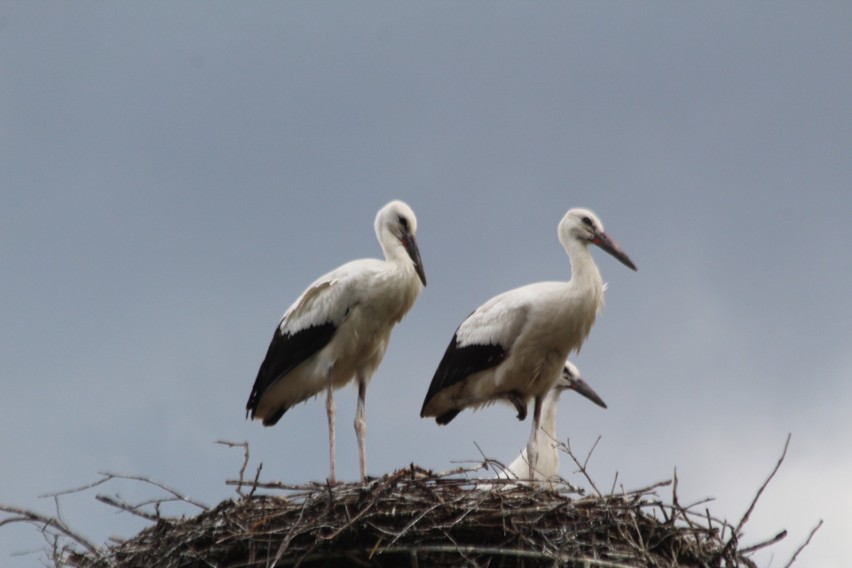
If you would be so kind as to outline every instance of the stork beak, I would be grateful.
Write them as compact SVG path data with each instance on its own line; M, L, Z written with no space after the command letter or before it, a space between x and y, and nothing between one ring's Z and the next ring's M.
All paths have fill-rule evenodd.
M591 241L592 243L598 246L613 256L625 265L635 271L637 271L637 267L622 249L604 232L599 232Z
M416 273L424 286L426 286L426 279L422 261L414 235L406 232L401 239L401 241L406 251L413 262Z
M570 384L570 388L603 408L607 408L606 404L588 384L581 378L570 377L569 380Z

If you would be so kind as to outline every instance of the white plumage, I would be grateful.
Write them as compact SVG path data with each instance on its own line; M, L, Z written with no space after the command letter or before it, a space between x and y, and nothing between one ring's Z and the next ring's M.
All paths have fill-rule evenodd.
M573 390L582 395L601 407L606 408L606 404L586 382L581 376L579 370L570 361L566 361L562 374L545 397L542 405L541 424L534 441L537 449L538 459L532 478L530 478L529 461L526 448L521 453L498 477L502 478L551 482L558 477L559 460L558 437L556 426L558 406L561 394L566 390Z
M588 209L576 208L568 211L558 225L558 237L570 260L572 275L568 282L541 282L517 288L496 296L475 310L457 329L434 375L421 410L421 417L434 417L439 424L447 424L464 408L475 408L498 401L508 401L517 409L519 419L525 418L529 401L534 399L534 418L528 446L530 466L529 478L533 477L537 457L533 441L539 426L543 399L558 378L569 353L579 350L587 336L603 303L603 284L600 273L588 249L589 244L596 244L635 271L635 265L604 231L601 221Z
M355 425L359 448L361 480L366 479L366 461L365 448L366 424L364 410L366 387L385 354L393 327L412 307L426 281L416 239L417 222L411 207L400 201L391 201L379 211L375 220L375 230L386 260L366 259L351 261L319 278L287 309L275 331L266 356L260 368L246 408L252 418L262 420L265 426L274 425L290 407L326 390L329 435L330 481L335 482L334 404L332 391L356 379L359 394Z

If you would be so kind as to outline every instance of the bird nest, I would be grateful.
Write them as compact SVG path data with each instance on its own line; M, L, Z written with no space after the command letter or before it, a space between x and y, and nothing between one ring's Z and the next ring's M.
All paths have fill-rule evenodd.
M163 568L182 568L208 566L345 566L585 566L589 567L660 566L755 566L752 562L720 538L723 529L704 518L704 526L697 525L688 511L664 505L652 492L653 488L605 497L580 497L572 487L559 485L550 491L525 486L497 484L491 479L487 490L478 489L476 480L436 474L413 466L367 483L289 487L286 495L254 495L222 503L210 511L186 519L161 519L135 537L100 554L76 554L68 557L68 564L84 568L159 566Z
M154 506L155 514L99 494L98 499L151 520L153 524L132 538L102 547L91 544L74 533L61 519L15 518L41 525L57 536L49 553L54 566L85 568L144 568L330 566L418 567L435 566L489 566L616 568L635 567L755 567L751 554L786 537L786 531L754 546L740 547L742 529L770 475L737 526L715 518L705 506L709 499L684 507L677 499L677 478L635 490L620 490L602 494L575 458L594 491L589 495L561 480L538 487L510 480L480 479L483 469L495 465L487 460L481 467L437 474L414 465L364 483L291 485L264 482L243 480L245 464L238 480L226 482L237 487L239 497L209 509L188 499L166 486L133 476L166 490L170 496L157 502L145 501L144 508ZM160 516L160 504L178 499L205 509L197 515L175 518ZM106 478L81 490L119 476L104 474ZM658 494L663 488L672 498L664 499ZM73 543L59 544L59 536Z

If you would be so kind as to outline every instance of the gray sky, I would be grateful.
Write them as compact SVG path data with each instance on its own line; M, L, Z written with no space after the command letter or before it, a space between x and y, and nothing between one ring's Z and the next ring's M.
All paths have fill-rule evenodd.
M53 502L37 495L93 482L99 470L148 475L212 505L234 495L223 480L236 477L243 455L213 444L218 439L251 442L251 471L262 461L264 478L296 483L324 479L328 472L324 407L316 400L292 409L274 429L244 420L245 402L279 316L311 280L349 259L381 255L371 226L377 209L395 197L409 202L419 218L418 236L429 284L399 327L367 394L368 472L377 476L414 463L441 471L481 457L474 442L490 457L510 462L527 440L529 426L504 405L462 414L446 428L418 417L424 394L454 329L471 310L495 294L528 282L569 278L569 263L555 236L558 221L570 206L590 206L640 268L634 274L600 251L593 252L609 288L605 308L576 362L610 409L604 411L577 397L562 396L559 431L583 455L602 436L589 464L598 485L635 488L679 474L681 502L714 497L710 510L737 522L779 456L787 433L794 434L787 459L748 523L745 543L761 542L786 527L789 538L756 557L764 565L782 566L820 518L826 523L801 558L802 565L846 566L851 557L852 303L852 5L845 3L527 3L156 3L134 4L9 2L0 6L0 379L0 502L53 512ZM134 534L144 525L97 502L92 493L62 499L64 520L95 541ZM353 389L343 390L338 401L338 475L357 480ZM0 528L0 564L17 568L37 564L39 555L9 556L43 545L34 528ZM134 499L149 493L130 482L100 489ZM581 486L585 482L563 458L561 474Z

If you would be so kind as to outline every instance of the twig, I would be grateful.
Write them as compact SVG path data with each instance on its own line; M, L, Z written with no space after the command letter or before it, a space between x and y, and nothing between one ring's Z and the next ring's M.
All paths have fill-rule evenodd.
M120 474L107 472L99 472L100 475L104 475L111 478L132 480L150 484L163 490L177 498L179 500L195 506L205 511L209 510L209 507L202 503L194 500L184 495L178 491L165 484L152 480L148 477L137 475Z
M250 499L256 491L258 487L258 482L262 470L263 464L262 462L258 465L251 489L248 495Z
M619 472L616 470L613 477L612 486L611 484L609 495L614 495L615 493L615 488L617 484L618 480ZM622 491L624 491L624 488L622 484Z
M625 492L625 495L644 495L652 493L655 489L659 488L666 487L672 484L672 480L664 480L659 482L643 487Z
M676 466L673 471L672 486L672 516L671 518L672 522L675 522L677 518L677 511L682 510L678 502L677 494L678 482L677 471Z
M230 448L241 447L244 449L244 460L242 466L239 471L239 479L240 483L237 485L236 490L237 494L244 498L242 490L244 476L249 460L249 445L247 441L239 443L222 440L218 440L214 443L226 446Z
M100 552L98 547L81 535L69 528L66 524L56 517L49 517L32 511L10 506L0 505L0 511L11 514L15 516L6 519L0 520L0 527L9 524L21 522L25 522L42 526L42 533L47 534L45 531L50 528L80 544L92 554L98 556Z
M49 497L54 498L69 494L79 493L98 486L110 480L110 476L104 476L102 479L76 488L61 490L57 492L45 493L37 496L40 498L45 498Z
M583 468L585 469L592 455L598 444L601 439L601 438L600 434L595 441L587 454L587 455L583 463Z
M565 443L560 443L560 448L563 449L579 469L578 471L584 476L599 497L603 498L603 495L598 488L590 476L587 470L587 464L593 452L602 436L598 436L588 453L584 461L581 463L573 453L570 447L570 440L566 439Z
M775 544L780 541L784 539L787 535L787 531L784 530L779 533L770 539L766 541L762 542L740 549L740 553L744 554L748 554L756 551L762 548Z
M747 510L734 529L730 538L722 551L722 555L726 554L735 547L735 544L741 534L742 528L748 520L755 507L758 500L780 467L785 458L791 437L788 433L782 453L776 464L767 478L758 490L755 496Z
M159 519L159 514L153 514L145 512L141 508L142 505L132 505L116 498L105 495L96 495L96 500L119 509L130 513L150 521L155 522Z
M784 568L789 568L795 561L798 555L810 542L815 533L820 529L823 523L823 520L820 520L816 526L811 530L805 542L797 548L795 552L789 561Z
M511 473L506 466L497 460L487 457L482 450L478 443L474 441L474 445L482 457L483 461L478 469L484 469L493 471L497 475L508 473Z

